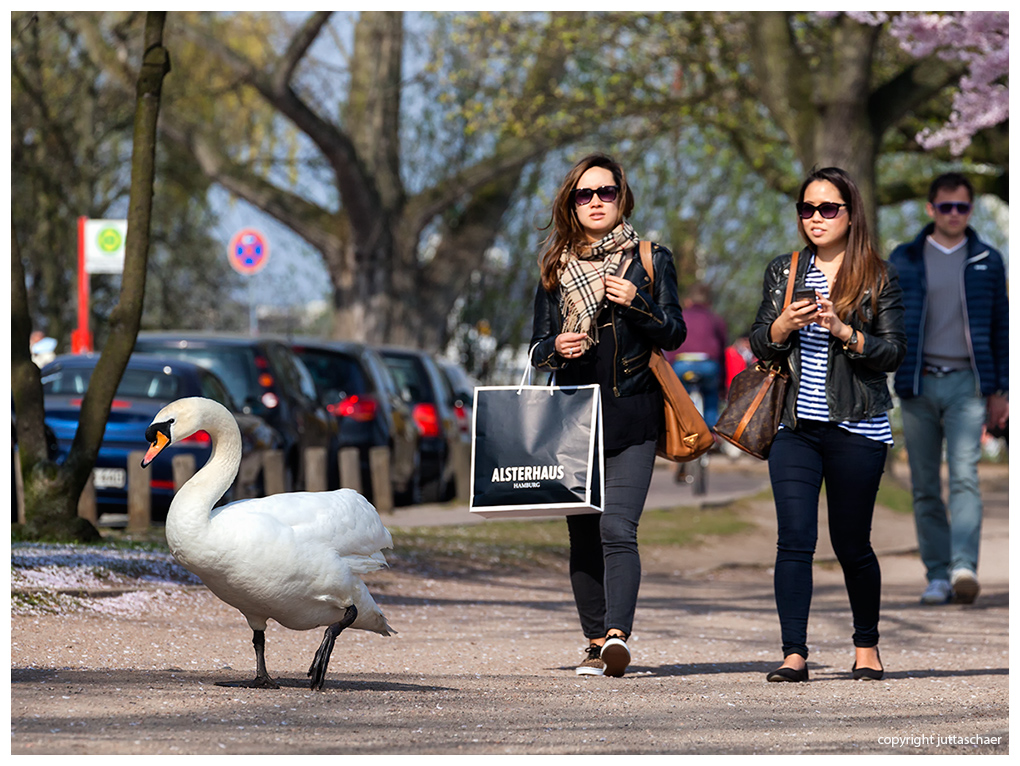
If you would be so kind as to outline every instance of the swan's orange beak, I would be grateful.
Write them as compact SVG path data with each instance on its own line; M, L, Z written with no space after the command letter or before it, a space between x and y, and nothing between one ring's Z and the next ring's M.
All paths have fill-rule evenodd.
M170 443L170 439L161 431L157 431L155 435L155 441L152 442L141 463L142 468L147 467L158 454Z

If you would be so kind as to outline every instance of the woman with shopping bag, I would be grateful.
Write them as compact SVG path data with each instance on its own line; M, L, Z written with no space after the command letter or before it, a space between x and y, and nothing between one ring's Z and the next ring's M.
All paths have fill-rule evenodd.
M671 252L657 244L653 248L653 275L647 274L638 255L639 237L627 220L635 203L622 167L606 155L592 154L579 161L566 176L553 202L551 229L540 258L541 280L535 299L531 362L537 369L554 372L557 385L600 384L605 460L603 513L568 516L571 585L587 648L576 672L580 675L622 676L631 660L626 641L631 634L641 573L636 531L652 475L664 406L660 385L648 365L653 348L672 350L680 346L686 335Z
M796 205L799 232L807 246L795 260L790 254L773 259L765 271L762 301L750 334L751 349L764 363L784 365L789 375L778 429L767 456L776 509L778 537L774 584L785 661L766 675L768 681L807 682L807 627L812 591L812 565L818 526L818 500L823 481L826 489L830 540L843 571L853 618L855 657L851 671L853 679L880 679L884 671L878 651L881 578L879 564L870 542L874 504L892 436L887 411L893 406L885 374L898 368L906 349L901 291L895 269L879 257L872 242L859 189L845 171L832 167L813 171L802 184ZM793 280L792 302L784 297L789 281Z

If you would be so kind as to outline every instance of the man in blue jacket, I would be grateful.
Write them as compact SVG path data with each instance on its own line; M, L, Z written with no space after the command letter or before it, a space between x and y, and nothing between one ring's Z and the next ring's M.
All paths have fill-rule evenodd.
M968 224L973 204L973 187L965 176L950 172L935 179L930 188L927 212L933 219L913 242L900 244L889 257L899 273L904 302L908 351L895 377L895 389L901 400L902 420L911 473L914 512L921 558L926 568L928 585L921 598L923 604L972 603L980 590L977 571L982 512L977 470L984 424L1004 427L1008 418L1008 315L1006 274L1001 254L983 242ZM942 498L940 477L943 443L946 447L949 481L948 513Z

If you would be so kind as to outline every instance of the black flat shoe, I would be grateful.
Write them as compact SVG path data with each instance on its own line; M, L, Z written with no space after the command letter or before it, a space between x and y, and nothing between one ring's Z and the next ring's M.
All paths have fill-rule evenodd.
M884 675L884 668L876 669L863 667L858 668L855 662L852 668L852 676L854 680L881 680ZM876 652L879 663L881 663L880 655Z
M805 667L799 670L787 667L780 667L770 671L767 675L767 681L772 682L804 682L808 681L808 672L806 664Z

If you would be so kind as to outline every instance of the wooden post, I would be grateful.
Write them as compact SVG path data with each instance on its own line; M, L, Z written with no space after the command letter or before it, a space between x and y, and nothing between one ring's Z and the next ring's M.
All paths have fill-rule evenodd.
M471 446L469 442L459 439L455 443L454 456L454 472L456 484L456 498L459 503L469 506L471 499Z
M340 483L341 487L354 489L360 493L362 490L361 473L359 451L358 447L349 447L340 449L339 455Z
M16 445L12 451L14 482L17 500L17 521L21 524L25 524L24 488L22 472L20 462L20 451Z
M193 454L177 454L172 459L172 465L173 479L175 492L179 491L188 480L194 475L196 462Z
M149 476L149 472L140 465L146 452L140 450L129 452L127 459L127 477L128 485L127 499L128 509L127 532L142 532L147 531L151 523L151 490Z
M90 473L88 480L79 497L77 512L79 517L83 518L89 521L94 525L98 525L98 516L96 494L93 475ZM19 493L19 520L24 524L24 514L23 499ZM20 470L17 477L20 479Z
M284 472L284 456L282 450L265 450L263 454L263 471L264 491L266 496L283 493L285 489Z
M323 447L309 447L304 450L305 478L305 491L319 492L328 490L327 471L327 449Z
M370 447L369 454L373 504L379 513L392 513L394 505L390 466L390 455L389 448L385 446Z

